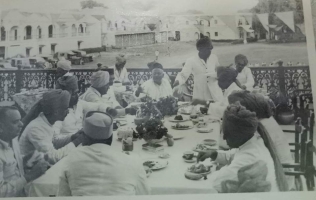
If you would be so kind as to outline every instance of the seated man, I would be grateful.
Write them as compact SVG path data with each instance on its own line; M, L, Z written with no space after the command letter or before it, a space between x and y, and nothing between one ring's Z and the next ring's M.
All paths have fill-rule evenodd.
M87 113L83 126L84 134L83 147L77 149L70 154L66 159L65 166L59 185L58 196L92 196L123 195L146 195L150 194L150 189L147 184L147 177L141 161L114 149L111 146L113 138L113 118L105 113L92 111Z
M113 65L114 73L114 81L118 81L122 83L128 83L130 82L128 78L128 74L125 66L126 62L126 58L125 60L124 55L118 55L116 58L116 63L114 67Z
M249 111L238 103L228 106L223 117L223 130L224 138L227 142L228 146L233 150L227 151L210 151L198 154L198 161L204 161L207 157L219 164L224 166L218 171L214 172L208 177L214 188L220 192L222 192L221 182L228 180L238 181L237 173L242 167L253 164L260 160L261 160L267 165L268 171L266 180L271 184L271 192L275 192L279 191L278 185L276 179L275 169L273 160L261 137L256 134L258 123L255 113Z
M79 96L78 95L78 85L76 79L69 79L67 84L63 85L62 89L69 91L72 93L70 100L69 107L69 112L64 121L58 121L54 124L54 128L55 132L53 139L54 146L58 149L63 147L70 143L74 138L79 133L82 128L83 119L85 114L89 111L102 111L106 112L106 105L78 100Z
M161 64L154 61L155 62L151 62L147 64L147 66L151 72L154 68L159 68L163 69L162 65ZM164 78L168 80L169 83L171 83L171 79L170 78L166 72L164 72Z
M29 182L36 179L40 176L47 170L47 166L46 162L39 162L32 167L26 174L24 168L24 164L30 156L27 156L22 159L22 155L20 153L20 149L17 136L18 136L21 130L23 125L20 114L17 108L13 107L0 107L0 175L0 197L20 197L25 196L24 190L24 186Z
M70 98L69 92L60 90L54 90L44 94L42 99L37 103L38 109L31 109L37 113L29 115L37 117L34 119L30 118L30 123L26 124L27 125L20 137L19 141L22 155L27 155L37 150L39 152L45 154L45 158L49 159L53 163L55 163L65 156L73 149L80 144L80 141L76 140L73 141L66 146L60 149L56 150L53 143L54 130L53 126L56 121L63 121L68 114L68 110Z
M94 73L93 73L91 77L90 76L91 85L86 91L84 94L79 97L79 99L88 102L105 104L107 108L107 112L113 116L113 117L128 114L135 115L137 111L133 108L127 108L123 109L117 101L115 97L114 91L110 88L109 84L110 80L110 76L108 72L106 71L98 71Z
M235 102L239 101L241 105L247 107L245 108L252 112L255 112L259 121L259 127L258 131L261 136L265 142L273 158L277 156L281 163L294 163L291 153L287 138L282 129L276 121L272 115L272 112L268 100L266 100L264 96L260 94L251 93L247 91L240 91L232 94L228 97L230 104L237 103ZM286 180L290 189L294 189L294 176L287 176ZM287 171L292 171L292 169L283 169Z
M161 67L160 68L157 64L157 68L154 68L152 71L152 78L143 83L135 92L135 96L138 97L139 97L141 93L143 93L153 99L157 100L163 97L171 96L173 95L173 91L170 84L167 79L163 78L164 76L164 72L161 65Z
M228 97L232 92L242 90L239 86L235 83L238 72L234 69L231 67L218 67L217 70L217 83L218 87L217 88L213 87L213 94L217 95L212 97L217 100L212 102L210 101L204 102L206 101L198 100L194 99L192 103L194 105L198 104L205 105L208 107L208 114L209 114L216 118L221 118L226 108L229 104L228 101ZM211 84L214 85L216 84Z
M252 91L255 83L251 70L248 66L247 68L248 61L247 57L241 54L240 54L235 57L235 64L234 68L238 71L237 81L238 80L242 89L245 90Z

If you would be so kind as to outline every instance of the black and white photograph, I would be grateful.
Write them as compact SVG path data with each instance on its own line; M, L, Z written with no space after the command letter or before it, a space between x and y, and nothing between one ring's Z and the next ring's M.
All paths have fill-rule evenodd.
M311 77L310 62L308 42L316 40L308 38L306 16L302 0L67 0L0 0L0 197L47 197L165 195L204 194L305 192L315 191L316 163L314 128L315 121ZM311 0L312 20L316 31L316 1Z

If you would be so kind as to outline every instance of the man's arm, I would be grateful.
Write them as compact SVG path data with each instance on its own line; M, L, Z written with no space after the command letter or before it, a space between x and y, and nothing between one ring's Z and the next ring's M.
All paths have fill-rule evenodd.
M68 154L71 150L75 148L75 145L72 143L70 143L64 147L57 150L55 148L52 141L44 130L38 128L34 128L30 130L30 134L28 136L29 141L32 143L37 151L48 154L49 158L55 163Z
M0 197L17 197L17 195L22 193L24 189L24 187L27 183L26 179L23 177L16 179L8 181L5 181L3 175L4 175L3 168L3 164L4 163L0 162Z
M72 196L68 181L67 176L67 166L62 173L58 186L57 196Z
M183 70L179 73L178 74L175 80L175 83L177 82L178 82L180 86L181 85L185 84L187 80L192 73L193 66L191 62L189 61L187 61L182 69ZM175 87L176 85L174 84L174 85Z

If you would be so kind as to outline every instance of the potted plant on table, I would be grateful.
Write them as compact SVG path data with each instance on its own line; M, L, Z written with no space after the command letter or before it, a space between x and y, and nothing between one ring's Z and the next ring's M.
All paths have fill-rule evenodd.
M289 125L293 123L294 119L294 112L289 105L289 98L287 97L281 92L275 89L273 89L270 94L269 96L270 98L273 102L275 106L275 118L280 124L285 125Z

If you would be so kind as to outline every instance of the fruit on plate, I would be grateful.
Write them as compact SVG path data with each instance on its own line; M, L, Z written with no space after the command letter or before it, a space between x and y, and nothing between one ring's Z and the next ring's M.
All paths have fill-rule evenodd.
M183 117L180 115L176 115L178 116L175 116L174 120L183 120Z
M210 167L208 167L200 163L193 165L189 168L188 169L189 172L196 173L198 174L210 172Z
M194 173L187 171L186 173L185 171L185 176L187 179L194 180L198 180L204 177L202 176L204 175Z
M147 161L143 163L143 165L148 167L151 168L154 166L155 166L155 162L151 161Z

